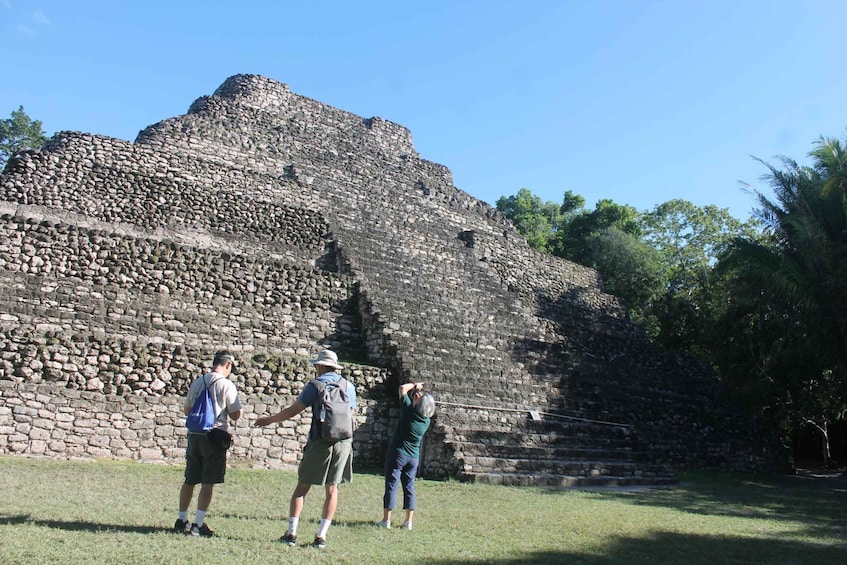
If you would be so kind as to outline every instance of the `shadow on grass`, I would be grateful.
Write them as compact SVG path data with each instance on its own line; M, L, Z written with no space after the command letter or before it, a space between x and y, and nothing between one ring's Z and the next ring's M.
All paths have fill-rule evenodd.
M374 532L379 531L377 524L377 517L371 520L349 519L336 519L332 521L332 527L341 527L373 530ZM258 516L245 513L228 513L224 512L216 515L222 518L245 520L255 520ZM319 517L302 517L298 523L302 525L312 525L319 526L321 521ZM261 517L260 515L259 519L264 519L278 523L283 532L287 526L287 519L276 517ZM399 521L395 527L399 529ZM0 519L0 526L4 523ZM378 517L381 518L381 511Z
M625 499L633 504L649 506L668 507L695 514L801 522L809 535L832 535L833 531L844 531L847 523L847 492L841 483L821 480L808 480L800 476L762 475L727 475L691 473L692 482L683 481L678 487L642 491L622 492L607 491L599 492L589 491L592 496L604 499Z
M578 553L563 551L542 551L526 554L520 557L499 560L487 558L479 560L431 559L427 563L438 565L483 563L501 565L566 563L584 565L607 565L613 563L657 565L661 564L712 565L717 563L724 565L764 563L773 564L781 563L827 565L843 565L847 560L847 547L822 546L789 541L678 534L663 532L650 537L628 538L618 538L605 545L595 554Z
M29 515L19 515L5 516L0 516L0 525L12 525L31 524L39 526L70 531L84 531L96 533L103 532L121 532L145 534L149 534L165 532L171 532L172 528L166 527L134 526L114 524L107 524L83 521L72 521L44 520L34 519Z

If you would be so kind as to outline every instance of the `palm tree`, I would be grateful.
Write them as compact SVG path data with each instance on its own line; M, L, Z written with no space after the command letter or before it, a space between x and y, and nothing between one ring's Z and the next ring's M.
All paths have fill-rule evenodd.
M816 161L817 167L822 171L826 178L824 185L824 193L827 194L833 190L847 191L847 157L845 157L845 151L840 141L835 138L826 138L822 137L817 141L817 146L810 154Z
M847 158L839 141L821 138L812 152L813 166L801 166L791 159L780 157L781 168L763 162L769 172L765 177L773 191L773 199L754 190L760 207L753 212L766 227L767 241L737 239L722 260L722 269L735 271L733 299L744 297L751 311L756 310L756 324L767 324L770 330L761 334L772 341L758 351L756 362L759 379L780 390L771 400L797 424L814 426L824 437L824 458L829 457L828 424L844 417L847 410L847 225Z

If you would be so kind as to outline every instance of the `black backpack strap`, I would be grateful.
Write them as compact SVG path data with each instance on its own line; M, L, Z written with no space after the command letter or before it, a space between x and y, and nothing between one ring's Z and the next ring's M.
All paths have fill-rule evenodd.
M308 435L309 440L320 438L320 428L319 417L321 405L322 394L327 384L315 378L310 381L314 386L317 393L311 406L312 412L312 419Z
M326 387L326 383L323 382L317 379L313 379L312 382L315 387L317 394L312 406L313 408L319 404L322 393Z

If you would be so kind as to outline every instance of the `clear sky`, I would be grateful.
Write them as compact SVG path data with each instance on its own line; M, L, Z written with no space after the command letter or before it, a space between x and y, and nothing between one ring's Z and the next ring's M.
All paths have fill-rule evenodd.
M5 119L21 104L30 117L41 120L47 134L73 129L132 141L145 126L185 113L196 98L212 93L227 77L241 73L260 74L288 84L292 91L364 117L379 116L409 128L420 156L450 168L457 187L488 203L526 188L546 201L560 203L567 189L584 196L590 209L602 197L646 211L674 197L725 208L743 220L756 204L738 181L746 181L767 192L760 178L767 171L752 155L773 163L780 153L807 164L807 154L820 136L844 138L847 131L846 0L563 0L559 1L445 0L162 1L0 0L0 117Z

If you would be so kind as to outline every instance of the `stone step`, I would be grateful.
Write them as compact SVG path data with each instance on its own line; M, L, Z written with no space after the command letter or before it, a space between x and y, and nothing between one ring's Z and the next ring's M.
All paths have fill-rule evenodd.
M597 461L563 461L534 459L509 459L477 458L473 461L464 460L465 466L477 472L483 471L523 473L538 473L574 476L664 476L670 473L667 467L659 465L642 464L631 462Z
M527 437L522 441L513 436L511 442L507 439L498 439L490 436L479 438L487 434L481 433L469 437L457 434L446 434L444 442L458 454L462 454L468 457L485 457L506 459L519 458L558 460L611 461L623 462L644 461L646 458L640 450L633 447L632 442L619 439L585 437L565 439L540 436Z
M290 338L278 329L279 325L249 313L244 313L219 323L213 314L203 319L198 318L195 312L185 312L176 307L168 308L154 301L129 300L124 303L104 303L98 306L91 302L77 306L78 311L73 312L64 303L47 309L15 300L0 300L0 309L4 314L4 318L0 323L0 330L22 327L55 333L104 333L112 335L124 335L143 336L144 339L190 343L206 343L213 346L229 339L231 335L239 335L258 328L265 330L261 344L276 347L282 347L290 343ZM246 340L242 340L242 345L251 343ZM140 317L136 312L144 312Z
M446 415L442 412L436 412L437 424L451 434L490 440L479 443L516 444L534 443L539 440L545 443L583 438L608 439L626 441L631 441L632 432L628 427L601 424L578 420L561 420L545 419L534 421L523 415L510 413L507 418L491 417L484 415L474 415L472 420L463 420L467 414ZM471 438L464 441L473 441Z
M665 475L671 472L666 465L626 461L554 459L540 458L504 458L481 456L466 456L461 459L464 469L472 472L495 471L519 473L543 473L578 476L612 475L621 476L633 476L641 474Z
M696 386L692 390L680 391L673 391L657 386L649 386L642 382L633 382L625 380L605 382L602 386L595 383L601 379L588 378L594 384L575 383L568 389L574 398L579 398L584 404L597 406L608 405L629 405L635 402L659 405L667 403L699 403L706 402L709 396L702 393Z
M678 484L678 480L673 476L614 476L610 475L588 476L577 476L539 473L484 473L464 472L459 474L459 480L466 482L495 485L516 486L563 487L612 487L635 486L668 486Z
M447 445L452 446L458 454L468 457L492 457L500 459L513 459L517 458L561 460L609 461L622 462L645 461L649 455L645 452L635 451L630 446L620 447L598 447L593 445L597 442L591 442L585 446L574 446L570 444L543 446L527 446L512 444L506 444L496 445L472 442L447 441Z

